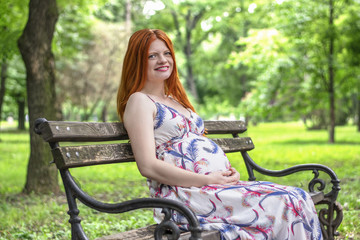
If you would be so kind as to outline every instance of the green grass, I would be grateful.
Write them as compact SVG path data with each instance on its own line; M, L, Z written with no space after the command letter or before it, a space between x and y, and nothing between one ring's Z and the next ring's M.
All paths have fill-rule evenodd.
M360 219L360 133L356 132L355 126L336 127L336 144L327 144L328 135L326 131L306 131L301 123L267 123L249 127L248 134L255 143L255 149L250 152L250 156L259 164L269 169L282 169L296 164L307 163L321 163L334 169L341 181L341 191L338 199L344 207L344 219L339 229L341 235L340 239L360 239ZM31 196L20 194L25 183L27 163L29 154L29 137L27 133L14 130L15 126L6 126L2 122L0 134L0 239L70 239L70 227L68 220L66 199L64 195ZM138 174L135 164L127 164L102 166L74 169L72 172L85 190L99 199L105 199L110 202L115 202L138 197L148 197L148 191L145 180ZM79 204L80 212L84 229L91 239L114 232L123 231L153 223L151 210L134 212L116 215L99 213ZM256 175L259 180L270 180L282 184L299 186L305 188L307 183L304 179L312 179L313 174L309 172L282 178L273 178ZM239 169L243 180L247 179L245 168L240 159L240 153L231 153L229 158L233 166Z

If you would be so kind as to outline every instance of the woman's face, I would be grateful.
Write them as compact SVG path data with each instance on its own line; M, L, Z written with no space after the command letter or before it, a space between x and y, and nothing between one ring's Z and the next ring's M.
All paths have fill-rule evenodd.
M156 39L151 44L149 48L148 57L147 80L152 82L153 81L163 81L169 78L173 70L173 63L174 65L173 57L170 51L166 45L162 40Z

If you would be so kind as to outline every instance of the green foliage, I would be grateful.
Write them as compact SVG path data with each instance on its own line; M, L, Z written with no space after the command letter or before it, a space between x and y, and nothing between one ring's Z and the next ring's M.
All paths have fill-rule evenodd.
M62 61L65 61L65 58L71 58L77 55L82 50L91 43L92 37L91 32L91 27L93 24L93 17L88 7L82 8L77 5L71 4L66 4L60 11L59 19L56 25L56 30L54 34L53 49L55 55L57 55L60 66Z
M29 1L16 0L12 1L0 0L0 14L1 18L0 19L0 61L3 61L5 59L11 59L12 56L19 53L17 47L17 39L21 36L22 30L25 26L28 9L23 5L27 6Z
M309 128L327 128L330 121L328 114L330 108L329 99L330 90L329 66L333 66L335 74L335 82L334 86L336 106L336 125L346 124L350 117L354 117L356 103L351 103L351 99L359 95L359 71L352 65L357 58L356 48L353 44L359 36L358 25L358 14L353 11L360 7L355 1L352 5L340 0L334 1L334 25L329 26L329 2L301 0L302 1L279 1L262 5L263 9L269 10L267 18L269 23L257 29L250 30L248 35L239 38L239 50L230 55L229 68L236 68L246 66L246 72L250 88L241 103L244 114L256 120L297 119L301 118L309 120ZM330 56L330 41L333 37L335 41L334 54ZM354 35L348 35L350 30Z
M122 22L125 20L126 6L126 1L113 0L111 1L107 1L105 5L101 7L95 12L94 16L105 21L114 22Z
M3 121L6 117L11 116L18 119L18 102L21 101L26 102L26 72L25 67L21 58L19 54L15 54L12 58L8 63L7 75L6 84L6 94L4 98L3 111L3 115L2 113Z
M256 21L259 22L259 16L251 15L246 9L249 7L250 3L246 1L236 2L217 0L219 1L183 1L176 3L173 1L163 1L166 8L150 18L156 27L162 28L172 36L178 57L180 54L179 68L180 74L183 79L187 79L191 77L188 70L191 66L199 97L198 102L204 105L209 105L205 99L216 96L216 100L229 102L231 106L236 107L239 103L245 92L248 87L247 77L242 67L234 68L226 68L226 64L229 54L234 51L235 43L239 36L246 35L251 23ZM214 115L220 113L214 112L210 112Z
M118 24L118 31L122 32L126 13L126 4L130 2L132 32L141 28L159 28L165 30L171 37L177 50L178 69L185 84L191 67L199 98L197 104L210 111L217 111L215 107L207 106L216 101L221 105L226 105L255 120L294 119L305 118L312 122L309 127L320 125L326 126L329 107L327 93L327 67L328 39L333 36L336 38L334 61L336 72L336 81L335 85L337 104L337 124L343 124L357 117L355 99L359 99L359 56L358 52L359 32L359 2L352 0L334 0L335 24L333 28L328 27L329 8L327 1L298 0L276 1L258 0L226 1L222 0L210 1L185 1L161 0L150 1L142 0L136 1L116 0L108 1L100 0L88 2L81 0L71 2L58 0L60 14L56 27L53 49L56 56L56 64L58 81L57 90L60 102L67 106L74 106L74 109L63 109L67 112L77 111L75 107L86 113L84 107L74 103L72 96L66 96L73 88L63 89L62 83L68 66L73 66L73 73L96 68L92 66L94 59L89 50L98 47L106 36L96 31L99 20ZM12 55L17 52L16 40L26 22L27 8L23 8L23 2L18 0L9 2L4 1L0 3L2 15L7 17L1 19L0 52ZM5 109L16 109L16 96L6 93ZM19 61L9 63L9 69L14 69L23 64ZM206 112L206 116L220 115L220 112ZM126 44L126 40L118 39L119 44ZM71 79L79 79L76 73ZM102 102L97 109L101 113ZM26 89L22 87L22 97ZM99 99L94 95L90 99ZM23 78L20 86L24 86ZM230 113L227 109L220 110Z
M17 45L17 41L21 34L23 29L25 26L28 13L28 8L23 6L27 6L29 1L23 1L19 0L11 1L5 1L1 0L0 5L0 67L6 66L7 71L2 73L1 77L4 78L6 83L4 101L2 107L2 113L0 113L0 121L2 116L4 119L8 116L17 117L17 101L25 101L26 96L25 81L24 72L25 74L25 68L20 56L20 54Z
M110 1L106 1L106 3L98 7L98 9L94 12L94 16L101 20L106 22L117 23L124 23L126 20L126 15L128 10L130 11L131 23L134 27L134 31L145 28L156 28L154 22L149 21L150 14L144 11L145 6L154 6L155 3L161 3L161 1L156 1L138 0L134 1L130 0L112 0ZM154 12L150 13L154 15Z
M301 123L296 122L288 123L261 123L256 126L249 126L247 135L251 137L255 144L255 149L249 153L255 162L269 169L282 169L296 164L317 162L329 166L336 172L341 181L341 190L338 198L344 209L344 220L340 227L341 239L356 239L360 237L359 224L360 202L360 167L358 163L360 159L360 136L352 126L337 127L336 131L338 142L334 144L326 144L327 134L325 130L307 131ZM0 239L14 240L25 239L65 239L70 239L70 227L68 220L66 199L64 195L47 195L41 196L20 194L25 181L27 160L29 151L29 138L27 133L3 129L0 134ZM148 189L144 180L133 163L115 165L73 169L72 173L87 192L98 199L104 199L109 202L115 202L138 197L148 197ZM79 204L81 218L84 229L91 239L105 235L140 227L153 223L151 210L140 211L138 210L123 214L107 214L99 213ZM307 189L307 180L311 180L314 175L310 172L302 174L295 174L290 177L278 178L264 177L256 173L258 180L268 180L287 185L294 185ZM247 180L246 170L239 153L233 153L228 155L233 166L240 170L242 180ZM2 122L1 127L14 127L16 125L9 126Z
M343 37L343 43L345 48L343 50L347 57L348 58L344 58L344 61L348 61L352 66L358 66L360 63L360 47L358 43L360 42L360 15L356 5L353 5L347 9L347 15L344 14L340 20L339 18L339 22L343 27L340 33Z
M243 98L241 103L244 114L256 119L263 119L272 120L282 118L290 112L282 112L285 110L284 105L291 103L293 99L289 99L290 96L286 94L287 89L285 86L290 87L288 80L290 75L294 76L291 68L295 65L288 53L291 48L291 44L289 44L289 40L278 31L274 29L262 29L260 30L250 30L247 38L242 38L237 42L241 46L247 47L242 51L232 54L230 59L229 64L235 66L243 65L248 66L248 76L254 76L255 79L248 79L252 84L252 91L247 93L247 95ZM292 90L298 86L293 86Z

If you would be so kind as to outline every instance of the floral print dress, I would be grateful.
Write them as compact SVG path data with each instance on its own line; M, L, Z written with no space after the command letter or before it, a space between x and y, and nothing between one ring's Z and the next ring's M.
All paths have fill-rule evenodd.
M187 188L178 186L172 186L161 184L153 180L148 179L148 183L151 197L171 199L181 202L193 210L197 216L203 230L211 230L216 229L220 231L222 239L240 240L251 239L276 239L280 240L293 239L305 240L310 239L322 239L321 229L314 205L310 197L304 190L294 187L278 185L270 182L250 181L240 181L235 185L208 185L200 188L196 187ZM157 108L157 113L154 122L154 131L156 147L156 154L158 159L172 164L183 169L201 174L207 174L213 171L226 170L231 167L230 163L221 148L210 139L204 136L204 124L202 119L195 113L189 110L192 115L188 118L170 107L154 101ZM188 227L186 219L174 211L172 218L185 231ZM158 223L162 220L161 209L154 209L154 218Z

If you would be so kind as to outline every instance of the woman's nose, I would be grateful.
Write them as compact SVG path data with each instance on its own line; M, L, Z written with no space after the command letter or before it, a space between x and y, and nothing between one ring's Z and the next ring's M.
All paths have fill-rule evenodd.
M168 61L167 60L165 56L161 54L160 54L158 58L158 62L161 63Z

